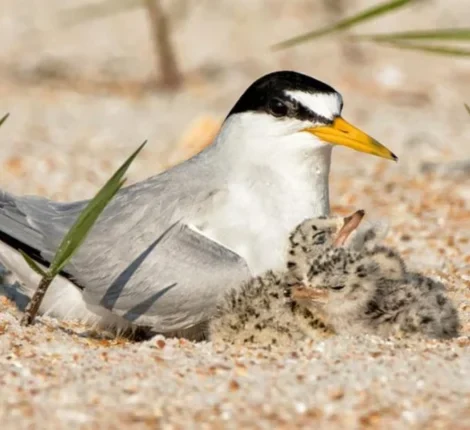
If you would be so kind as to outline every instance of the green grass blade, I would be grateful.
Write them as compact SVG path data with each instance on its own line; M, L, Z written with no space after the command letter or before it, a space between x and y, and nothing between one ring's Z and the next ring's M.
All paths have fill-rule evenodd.
M2 126L5 121L6 121L10 114L8 113L4 115L0 120L0 127Z
M400 49L407 50L411 50L434 54L455 56L468 57L470 56L470 49L455 47L439 45L428 45L422 44L401 42L395 41L389 41L385 42L379 42L377 43L388 45Z
M274 49L282 49L302 43L304 43L329 34L347 29L351 27L371 19L391 12L405 6L416 0L393 0L391 1L387 1L373 7L367 9L353 16L340 21L335 24L313 31L306 33L284 41L277 44L272 47Z
M31 257L21 250L20 251L21 255L22 255L26 262L32 270L33 270L39 275L43 277L46 276L46 273Z
M119 13L138 8L143 7L143 0L103 0L102 2L78 7L71 10L63 12L61 20L65 26L76 25L86 21L105 18L112 16Z
M145 141L123 164L106 183L81 213L62 241L54 258L49 269L49 273L53 276L57 275L68 262L73 254L85 239L88 233L103 210L124 183L123 177L131 163L142 149L146 143Z
M469 115L470 115L470 106L467 104L465 104L465 107Z
M470 41L470 28L462 28L460 29L444 29L432 30L410 31L394 33L380 34L369 34L351 35L351 39L356 40L379 41L413 41L417 40L436 41L458 41L462 42L466 41Z

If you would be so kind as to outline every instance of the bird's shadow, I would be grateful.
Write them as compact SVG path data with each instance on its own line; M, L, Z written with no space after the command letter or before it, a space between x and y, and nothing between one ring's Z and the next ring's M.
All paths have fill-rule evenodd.
M150 254L174 228L178 226L179 222L176 222L169 227L136 258L122 271L108 288L100 301L100 306L112 311L122 292L134 274L139 268ZM128 321L133 322L146 313L154 304L158 300L168 292L177 286L175 282L154 293L149 297L143 300L128 310L122 317ZM1 279L0 286L0 296L3 296L13 302L20 311L24 312L31 298L22 291L18 282L8 283L6 279Z
M171 225L118 275L106 291L100 301L100 306L112 311L122 292L135 273L149 255L162 241L179 223L179 220ZM133 322L150 309L153 304L168 292L177 286L176 282L161 289L139 303L127 311L123 316L126 320Z
M0 296L4 297L13 302L20 311L24 312L28 303L29 303L30 299L27 295L20 290L20 286L19 282L15 282L11 284L6 282L5 280L1 280L4 281L0 283Z

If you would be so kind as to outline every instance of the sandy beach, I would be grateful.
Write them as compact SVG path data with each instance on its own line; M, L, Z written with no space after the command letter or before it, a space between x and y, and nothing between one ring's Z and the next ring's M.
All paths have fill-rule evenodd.
M341 92L345 100L344 117L392 149L400 157L397 164L341 148L334 149L331 182L332 212L342 214L365 208L369 220L387 220L390 226L386 241L403 255L409 266L443 282L457 305L462 323L462 336L450 341L381 339L371 336L336 336L317 343L306 342L286 350L247 348L216 348L209 342L194 343L183 339L166 339L161 336L142 342L109 337L74 322L41 317L29 328L19 327L20 312L7 296L15 280L13 274L3 274L0 289L0 420L3 429L61 428L264 429L319 428L470 429L470 118L463 105L470 102L470 60L413 53L370 44L352 45L341 38L329 38L284 51L272 52L269 45L334 20L333 12L321 2L264 0L164 2L173 17L175 46L185 84L177 92L149 88L155 70L145 14L142 8L75 25L63 24L81 1L49 1L4 0L0 22L0 116L10 111L10 117L0 130L0 188L17 194L36 194L67 201L91 197L123 160L146 138L149 143L129 172L129 183L148 177L188 157L211 141L225 115L247 86L262 74L281 69L297 70L324 80ZM398 31L407 29L468 26L470 3L457 0L424 1L375 22L365 23L360 32ZM346 16L374 2L370 0L354 0L340 10Z

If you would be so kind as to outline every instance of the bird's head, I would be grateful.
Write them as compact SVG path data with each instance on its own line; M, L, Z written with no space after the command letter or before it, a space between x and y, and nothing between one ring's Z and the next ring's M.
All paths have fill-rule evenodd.
M347 246L347 241L350 235L354 233L364 217L365 211L359 210L344 218L339 216L311 218L304 221L297 226L290 234L286 257L290 283L302 283L305 279L310 284L314 285L321 284L319 288L323 288L323 284L320 280L326 276L331 265L333 264L330 257L330 252L335 253L338 247ZM312 278L315 278L315 282L312 282Z
M340 145L388 159L397 160L396 156L383 145L346 121L341 115L343 104L342 96L329 85L308 76L293 71L281 71L266 75L255 81L245 92L232 109L227 117L224 125L232 129L234 139L246 141L257 141L264 145L271 145L271 151L277 151L276 145L298 146L304 149L325 148L325 145ZM235 130L242 135L237 136Z
M320 256L326 248L346 245L350 235L354 233L359 226L365 214L365 210L358 210L348 216L344 217L337 216L310 218L305 220L297 226L289 235L289 245L288 252L295 251L299 247L310 261Z
M360 254L347 248L330 248L323 257L323 264L310 272L308 289L310 300L324 311L332 324L340 319L358 316L374 301L379 289L377 268L374 263L367 260Z
M344 318L350 316L373 315L381 310L376 306L381 296L386 293L391 285L396 285L397 281L404 282L407 273L405 265L399 254L389 248L377 245L374 249L359 253L347 248L331 248L323 256L323 264L310 274L309 281L309 297L317 306L321 305L329 318Z

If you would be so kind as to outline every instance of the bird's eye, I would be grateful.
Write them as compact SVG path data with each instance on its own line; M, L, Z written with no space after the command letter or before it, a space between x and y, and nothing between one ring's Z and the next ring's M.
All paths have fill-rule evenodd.
M327 234L323 231L322 231L314 234L313 233L312 240L313 244L316 245L320 245L325 243L327 238L326 235Z
M338 291L343 289L344 287L344 285L336 285L334 286L330 286L330 289Z
M287 115L288 111L288 108L284 102L279 99L274 98L276 99L271 99L269 103L269 109L272 114L277 117L281 117Z

